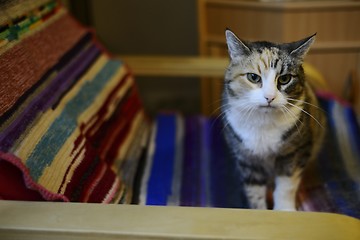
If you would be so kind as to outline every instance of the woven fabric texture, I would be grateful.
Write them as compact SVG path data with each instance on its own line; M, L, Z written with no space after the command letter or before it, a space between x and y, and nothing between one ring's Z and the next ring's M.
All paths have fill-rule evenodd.
M104 51L91 32L76 21L55 1L37 1L38 7L33 5L29 12L25 12L23 1L19 1L20 5L9 7L8 16L16 15L16 19L3 24L0 35L7 43L0 47L0 70L1 74L0 95L0 179L0 198L5 199L38 200L117 203L130 203L132 196L132 186L138 162L143 150L148 130L148 124L134 80L127 67L121 62L113 59ZM15 32L8 34L15 24L24 27ZM42 17L34 19L34 14ZM24 15L18 16L18 11Z

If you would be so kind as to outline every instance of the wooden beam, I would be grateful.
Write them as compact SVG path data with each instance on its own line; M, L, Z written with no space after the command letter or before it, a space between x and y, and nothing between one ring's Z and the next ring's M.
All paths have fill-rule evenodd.
M360 221L349 217L334 214L301 212L287 212L235 209L176 207L163 207L147 206L68 203L32 202L0 201L0 239L35 239L39 240L46 239L60 239L64 240L71 239L157 239L274 239L281 240L290 239L294 240L301 239L360 239Z
M328 10L337 10L341 9L348 10L352 10L360 7L360 2L351 0L333 1L274 1L260 1L226 0L206 0L206 4L210 6L217 7L234 7L232 8L240 7L244 9L257 9L275 11L309 11Z
M162 76L193 77L219 77L224 78L225 70L228 64L228 59L224 57L217 58L207 57L189 57L185 56L181 57L155 56L118 56L118 58L128 64L136 76Z

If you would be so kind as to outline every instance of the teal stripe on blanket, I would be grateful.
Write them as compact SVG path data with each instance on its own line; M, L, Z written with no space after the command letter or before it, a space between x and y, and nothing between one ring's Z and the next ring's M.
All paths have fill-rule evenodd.
M38 181L44 170L47 166L51 164L56 155L68 138L78 126L77 119L96 99L99 93L119 68L122 62L110 60L105 65L101 71L95 76L93 80L86 82L76 96L68 102L63 111L55 120L41 139L28 159L26 163L31 175L35 181Z

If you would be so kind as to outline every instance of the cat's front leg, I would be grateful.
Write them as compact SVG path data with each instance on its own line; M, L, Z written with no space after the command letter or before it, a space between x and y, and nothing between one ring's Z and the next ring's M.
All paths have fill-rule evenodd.
M253 209L267 209L266 198L266 185L265 185L245 184L244 189L248 200L249 206L249 207Z
M295 171L291 176L281 175L275 177L275 190L273 195L274 201L274 210L292 211L296 211L296 196L299 184L301 179L301 175L300 171Z
M250 208L255 209L267 209L266 197L267 187L267 182L268 176L266 171L263 165L258 164L259 161L256 159L245 160L241 159L238 163L241 176L241 179L243 183L244 189L248 202Z

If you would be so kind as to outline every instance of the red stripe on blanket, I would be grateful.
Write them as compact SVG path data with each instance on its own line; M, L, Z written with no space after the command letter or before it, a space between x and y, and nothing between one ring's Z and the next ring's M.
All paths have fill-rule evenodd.
M97 169L100 163L100 159L96 157L97 155L97 151L90 142L86 142L85 145L84 155L82 159L80 159L81 162L74 171L73 175L71 179L67 184L66 189L64 195L68 197L71 201L78 202L83 194L84 191L88 191L84 187L88 180L88 178L92 176Z
M64 183L67 177L65 176L59 191L67 184L64 196L68 196L73 201L83 201L87 199L91 202L97 202L105 197L100 195L96 190L98 184L102 184L101 182L108 182L114 181L110 174L102 174L103 164L106 164L105 168L109 169L115 158L120 146L126 138L132 121L135 115L141 108L139 97L133 85L119 102L116 112L110 119L106 120L104 116L108 113L110 104L114 101L116 95L129 79L128 74L123 77L112 91L96 114L90 119L88 123L82 123L80 128L81 133L74 143L73 153L77 152L72 162L68 167L66 175L68 175L75 162L81 162L75 170L69 183ZM102 186L101 193L109 193L110 189ZM109 182L108 188L112 186ZM77 159L82 156L84 159ZM79 153L84 152L84 156ZM84 142L85 140L85 144L80 144ZM81 193L79 189L82 189Z
M113 184L117 181L115 180L117 177L113 171L111 170L109 166L104 163L101 163L106 165L106 170L104 174L104 176L94 189L92 193L89 198L89 202L104 202L109 203L113 196L113 191L118 191L117 189L115 190L112 189ZM108 200L104 199L108 196L106 195L111 195L111 198Z
M119 149L125 140L129 133L131 126L136 115L142 107L140 102L139 97L135 89L136 88L132 88L127 100L119 111L118 111L114 117L114 121L113 125L118 127L115 129L111 129L105 137L105 139L110 141L104 141L103 146L99 149L108 149L104 152L100 152L100 155L103 156L105 161L109 164L113 164Z
M30 177L29 170L23 164L20 159L13 155L8 153L0 152L0 199L17 200L42 201L63 201L68 202L69 200L64 196L60 194L53 193L49 191L42 186L33 181L34 180Z

